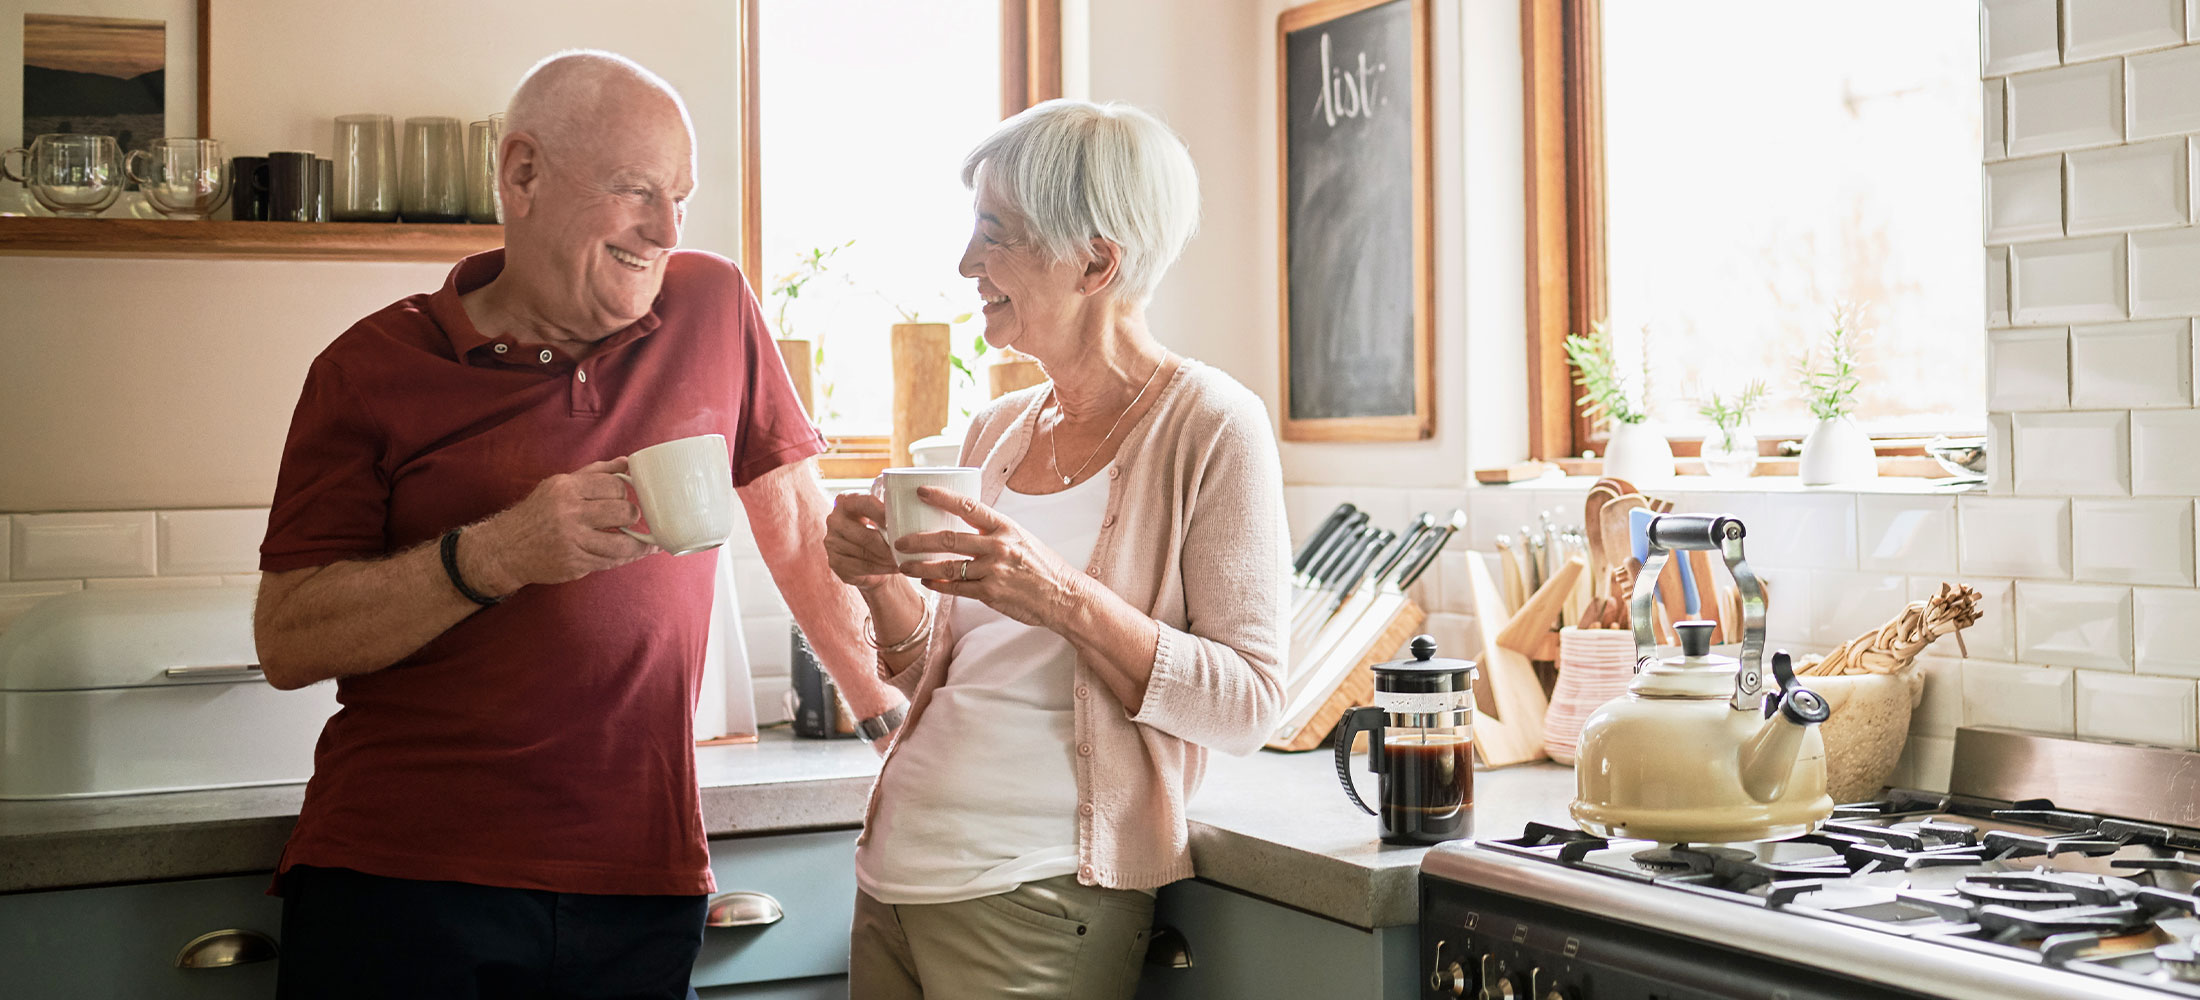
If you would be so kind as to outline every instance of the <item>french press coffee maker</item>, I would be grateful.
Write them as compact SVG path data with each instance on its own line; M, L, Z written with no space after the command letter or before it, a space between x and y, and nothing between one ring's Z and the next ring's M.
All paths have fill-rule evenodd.
M1381 838L1386 843L1424 845L1462 838L1471 834L1474 682L1477 667L1474 661L1437 658L1434 638L1421 634L1408 645L1413 658L1374 665L1374 706L1351 709L1336 734L1336 769L1348 796L1364 811L1379 818ZM1349 764L1354 739L1362 731L1369 732L1368 768L1378 775L1380 811L1369 807L1355 789Z

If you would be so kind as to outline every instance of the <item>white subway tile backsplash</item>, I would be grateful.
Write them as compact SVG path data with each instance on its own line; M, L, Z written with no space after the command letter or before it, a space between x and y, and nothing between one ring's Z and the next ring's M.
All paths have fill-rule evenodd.
M2023 662L2129 671L2132 665L2132 590L2127 587L2024 582L2017 585L2019 657Z
M1468 657L1472 655L1469 651L1478 649L1479 632L1475 629L1475 620L1472 616L1439 612L1430 613L1422 629L1435 640L1440 656Z
M2133 141L2200 131L2200 48L2181 47L2173 49L2133 56L2127 62L2129 128L2128 137Z
M1767 498L1755 521L1746 520L1748 555L1752 563L1766 566L1823 569L1854 569L1857 565L1856 498L1854 494L1790 494Z
M2067 154L2068 234L2077 235L2184 225L2191 221L2191 197L2188 173L2188 140L2177 138ZM1993 170L2008 164L1988 166L1989 178Z
M1957 566L1957 530L1954 498L1893 495L1859 495L1856 500L1859 523L1859 567L1870 572L1954 573Z
M2189 407L2193 400L2193 357L2191 347L2191 321L2183 318L2071 328L2069 405L2076 408Z
M156 572L155 522L152 512L104 512L90 513L20 514L12 516L12 578L20 581L99 577L149 576Z
M2052 734L2073 735L2075 728L2075 685L2072 668L2046 667L1966 661L1962 673L1965 726L2002 726Z
M162 589L219 587L225 584L224 578L220 576L200 575L182 576L129 577L121 578L92 578L84 581L84 589L129 590L157 590Z
M2056 0L1982 0L1980 7L1983 76L1997 76L2017 71L2054 66L2060 62Z
M1817 572L1811 578L1810 640L1817 645L1832 647L1879 628L1900 614L1908 603L1908 580L1903 576L1842 572Z
M5 630L13 621L38 603L50 597L82 590L83 582L75 580L0 583L0 630Z
M2062 5L2064 61L2070 62L2107 57L2181 44L2185 38L2185 0L2070 0Z
M2193 281L2193 276L2200 273L2200 229L2183 228L2165 231L2136 233L2130 235L2131 315L2135 317L2182 316L2200 312L2200 282Z
M1988 164L1984 169L1985 240L1989 245L2064 236L2063 209L2063 156L2057 154Z
M2200 590L2139 587L2134 589L2134 667L2137 673L2200 677Z
M256 572L240 574L227 574L222 577L223 585L228 586L244 586L257 587L260 582L261 573Z
M1469 534L1473 549L1487 553L1496 551L1495 539L1499 535L1512 536L1517 544L1518 528L1532 519L1534 507L1532 495L1524 491L1498 487L1481 487L1467 490L1466 503L1469 514Z
M2072 500L2073 572L2078 581L2191 586L2195 583L2194 508L2191 499L2166 499Z
M2008 253L2005 247L1989 247L1986 252L1987 323L1989 327L1999 328L2010 324L2009 272Z
M156 515L159 543L159 571L162 575L239 573L255 570L259 564L258 549L266 533L268 511L264 508L162 511Z
M1913 735L1905 746L1902 767L1905 786L1926 791L1943 792L1948 790L1952 769L1955 739L1935 736Z
M1962 660L1952 655L1923 655L1915 661L1923 679L1922 694L1911 715L1909 730L1911 734L1953 739L1956 728L1962 725Z
M2135 495L2154 496L2183 496L2200 495L2200 411L2188 410L2135 411L2131 416L2132 490Z
M760 558L732 557L731 575L739 612L743 617L787 615L788 609L766 564Z
M1960 569L1966 575L2067 579L2071 572L2069 501L2057 498L1964 496L1958 499Z
M791 619L787 616L744 616L741 621L741 634L752 677L787 677L791 670Z
M2125 237L2120 235L2014 245L2010 249L2011 271L2012 323L2028 326L2120 320L2128 315L2128 299Z
M2189 679L2139 676L2090 670L2075 671L2076 736L2106 738L2187 748L2196 746L2196 709L2200 709L2200 685Z
M1804 645L1814 643L1812 621L1814 612L1812 574L1808 571L1797 569L1766 569L1759 574L1766 596L1767 653L1775 648L1786 648L1800 656Z
M2066 409L2070 404L2070 349L2067 329L2060 327L1989 330L1987 337L1987 367L1988 407L1993 410L2025 410Z
M1912 601L1928 600L1936 594L1943 583L1958 583L1969 586L1979 593L1979 620L1971 627L1960 632L1960 643L1955 635L1943 638L1934 648L1940 655L2013 662L2016 658L2014 585L2010 581L1967 576L1911 578L1909 596Z
M2013 420L2011 413L1989 413L1988 426L1988 471L1987 492L1991 495L2006 495L2014 491Z
M1424 585L1433 588L1434 603L1426 606L1436 610L1460 614L1470 614L1474 610L1466 562L1470 556L1465 550L1446 550L1439 558L1434 567L1423 575Z
M2014 415L2015 485L2018 494L2124 495L2130 493L2129 413L2122 411L2090 411L2065 413L2022 413Z
M2007 79L2009 153L2015 157L2116 144L2123 140L2123 66L2119 59L2021 74Z

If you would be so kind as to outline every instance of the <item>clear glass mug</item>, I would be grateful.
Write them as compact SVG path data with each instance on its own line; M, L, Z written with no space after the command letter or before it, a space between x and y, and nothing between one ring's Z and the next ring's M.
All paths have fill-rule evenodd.
M334 192L331 201L331 217L337 221L395 222L399 213L399 153L393 118L382 114L339 115L335 125Z
M456 118L433 116L406 119L401 182L401 212L405 222L464 222L466 217L465 202L463 128Z
M124 174L139 186L147 204L163 215L183 219L203 219L222 206L230 197L233 178L229 162L219 140L191 138L160 138L150 143L148 149L131 152L124 160Z
M27 148L10 149L0 156L0 176L25 185L38 204L57 215L68 217L94 217L113 205L122 194L125 184L120 150L112 136L56 133L37 136ZM9 158L22 154L24 167L19 171L10 167Z

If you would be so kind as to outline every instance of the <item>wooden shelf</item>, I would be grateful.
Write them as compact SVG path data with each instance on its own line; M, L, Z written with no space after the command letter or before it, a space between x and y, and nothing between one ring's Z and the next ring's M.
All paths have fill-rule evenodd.
M452 262L470 254L503 246L502 225L371 223L316 223L0 217L0 255L31 256L180 258L216 259L221 258Z

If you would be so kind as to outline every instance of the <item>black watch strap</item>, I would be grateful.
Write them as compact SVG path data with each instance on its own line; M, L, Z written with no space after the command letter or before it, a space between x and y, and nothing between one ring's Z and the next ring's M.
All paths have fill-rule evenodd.
M440 541L441 562L451 583L465 597L480 606L487 607L501 603L504 598L486 596L471 588L462 577L457 563L457 544L462 528L452 528L443 534Z

